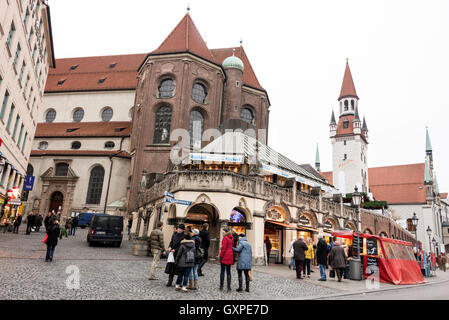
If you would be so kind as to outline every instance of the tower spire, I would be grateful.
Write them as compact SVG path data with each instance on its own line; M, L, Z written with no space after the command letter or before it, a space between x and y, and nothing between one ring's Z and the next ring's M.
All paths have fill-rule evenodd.
M332 110L331 120L330 125L334 125L336 126L337 124L335 118L334 111Z
M315 167L318 172L320 172L320 160L319 153L318 144L317 142L316 152Z
M354 97L358 99L359 99L356 92L353 80L348 61L348 59L346 59L346 66L340 94L338 100L340 100L345 97Z

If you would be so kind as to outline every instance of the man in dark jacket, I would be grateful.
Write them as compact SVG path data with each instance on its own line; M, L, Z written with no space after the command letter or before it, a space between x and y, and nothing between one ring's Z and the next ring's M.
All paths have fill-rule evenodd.
M46 229L46 231L47 231L49 227L53 224L56 219L55 214L53 212L49 212L45 219L44 220L44 225Z
M79 217L75 216L72 218L71 235L75 236L77 225L78 227L78 218Z
M32 227L34 227L36 220L36 215L32 213L27 217L27 226L26 233L28 236L31 232Z
M301 275L303 266L305 259L305 253L308 249L307 245L304 243L303 238L301 235L296 242L293 243L294 256L296 268L296 275L297 279L302 279Z
M22 216L19 214L15 220L14 223L13 233L18 233L19 228L22 220Z
M38 216L37 214L36 221L36 225L35 223L36 231L37 232L39 232L41 225L42 227L43 218L41 214L39 214Z
M163 224L160 220L157 224L157 228L152 231L150 235L150 247L153 257L153 261L150 270L149 280L158 280L154 275L156 267L158 266L160 258L161 252L165 252L164 237L162 232Z
M60 229L58 221L54 221L56 222L51 225L50 225L47 231L47 237L48 235L46 242L47 247L46 262L50 261L51 263L55 249L55 248L58 242L58 238L60 234L61 229Z
M319 264L320 272L320 277L319 281L326 281L326 266L327 262L328 254L329 253L327 244L323 237L324 236L320 236L317 246L316 255L317 263Z
M175 262L179 269L178 277L177 278L175 290L181 290L184 292L188 292L187 286L188 278L195 261L194 259L195 251L195 244L194 240L191 240L190 234L183 234L184 240L181 241L180 246L175 256ZM180 287L182 282L182 288Z
M131 216L128 220L128 234L129 236L131 231L133 220L133 219Z
M344 249L338 241L335 241L331 252L329 256L330 263L331 267L335 270L336 274L337 274L338 282L342 282L341 281L345 266L347 257Z
M205 276L202 272L202 268L207 261L208 259L208 251L210 244L210 235L208 230L209 226L207 223L204 223L202 229L199 234L199 236L201 239L201 248L205 249L204 250L204 253L203 258L198 267L198 276Z
M180 223L177 227L176 231L172 236L169 246L168 251L169 253L170 251L174 254L175 258L178 250L181 244L181 241L184 240L185 225ZM169 274L169 278L166 286L170 287L172 284L174 277L178 270L177 271L176 260L175 263L167 263L166 270L164 272Z

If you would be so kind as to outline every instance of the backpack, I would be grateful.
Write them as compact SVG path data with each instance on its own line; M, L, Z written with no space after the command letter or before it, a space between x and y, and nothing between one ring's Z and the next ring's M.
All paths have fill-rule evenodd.
M195 261L195 247L193 247L193 248L186 252L186 263L194 263Z
M204 249L200 247L199 246L196 250L195 257L195 259L199 261L200 260L203 258L204 254Z

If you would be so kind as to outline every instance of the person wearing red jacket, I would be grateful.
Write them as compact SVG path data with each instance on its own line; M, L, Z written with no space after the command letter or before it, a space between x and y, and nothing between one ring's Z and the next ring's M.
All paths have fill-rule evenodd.
M224 234L222 242L221 250L219 256L221 265L220 282L220 290L223 290L225 274L225 269L227 276L227 288L228 292L231 291L231 266L234 262L233 245L233 237L228 227L223 228Z

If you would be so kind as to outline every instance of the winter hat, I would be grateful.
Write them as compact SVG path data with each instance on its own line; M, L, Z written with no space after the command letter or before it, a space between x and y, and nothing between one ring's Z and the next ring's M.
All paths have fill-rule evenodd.
M195 235L199 235L199 230L197 229L193 229L193 232Z
M177 228L184 230L185 230L185 225L183 224L179 224Z
M227 233L228 232L230 231L229 228L225 227L224 226L223 231Z

